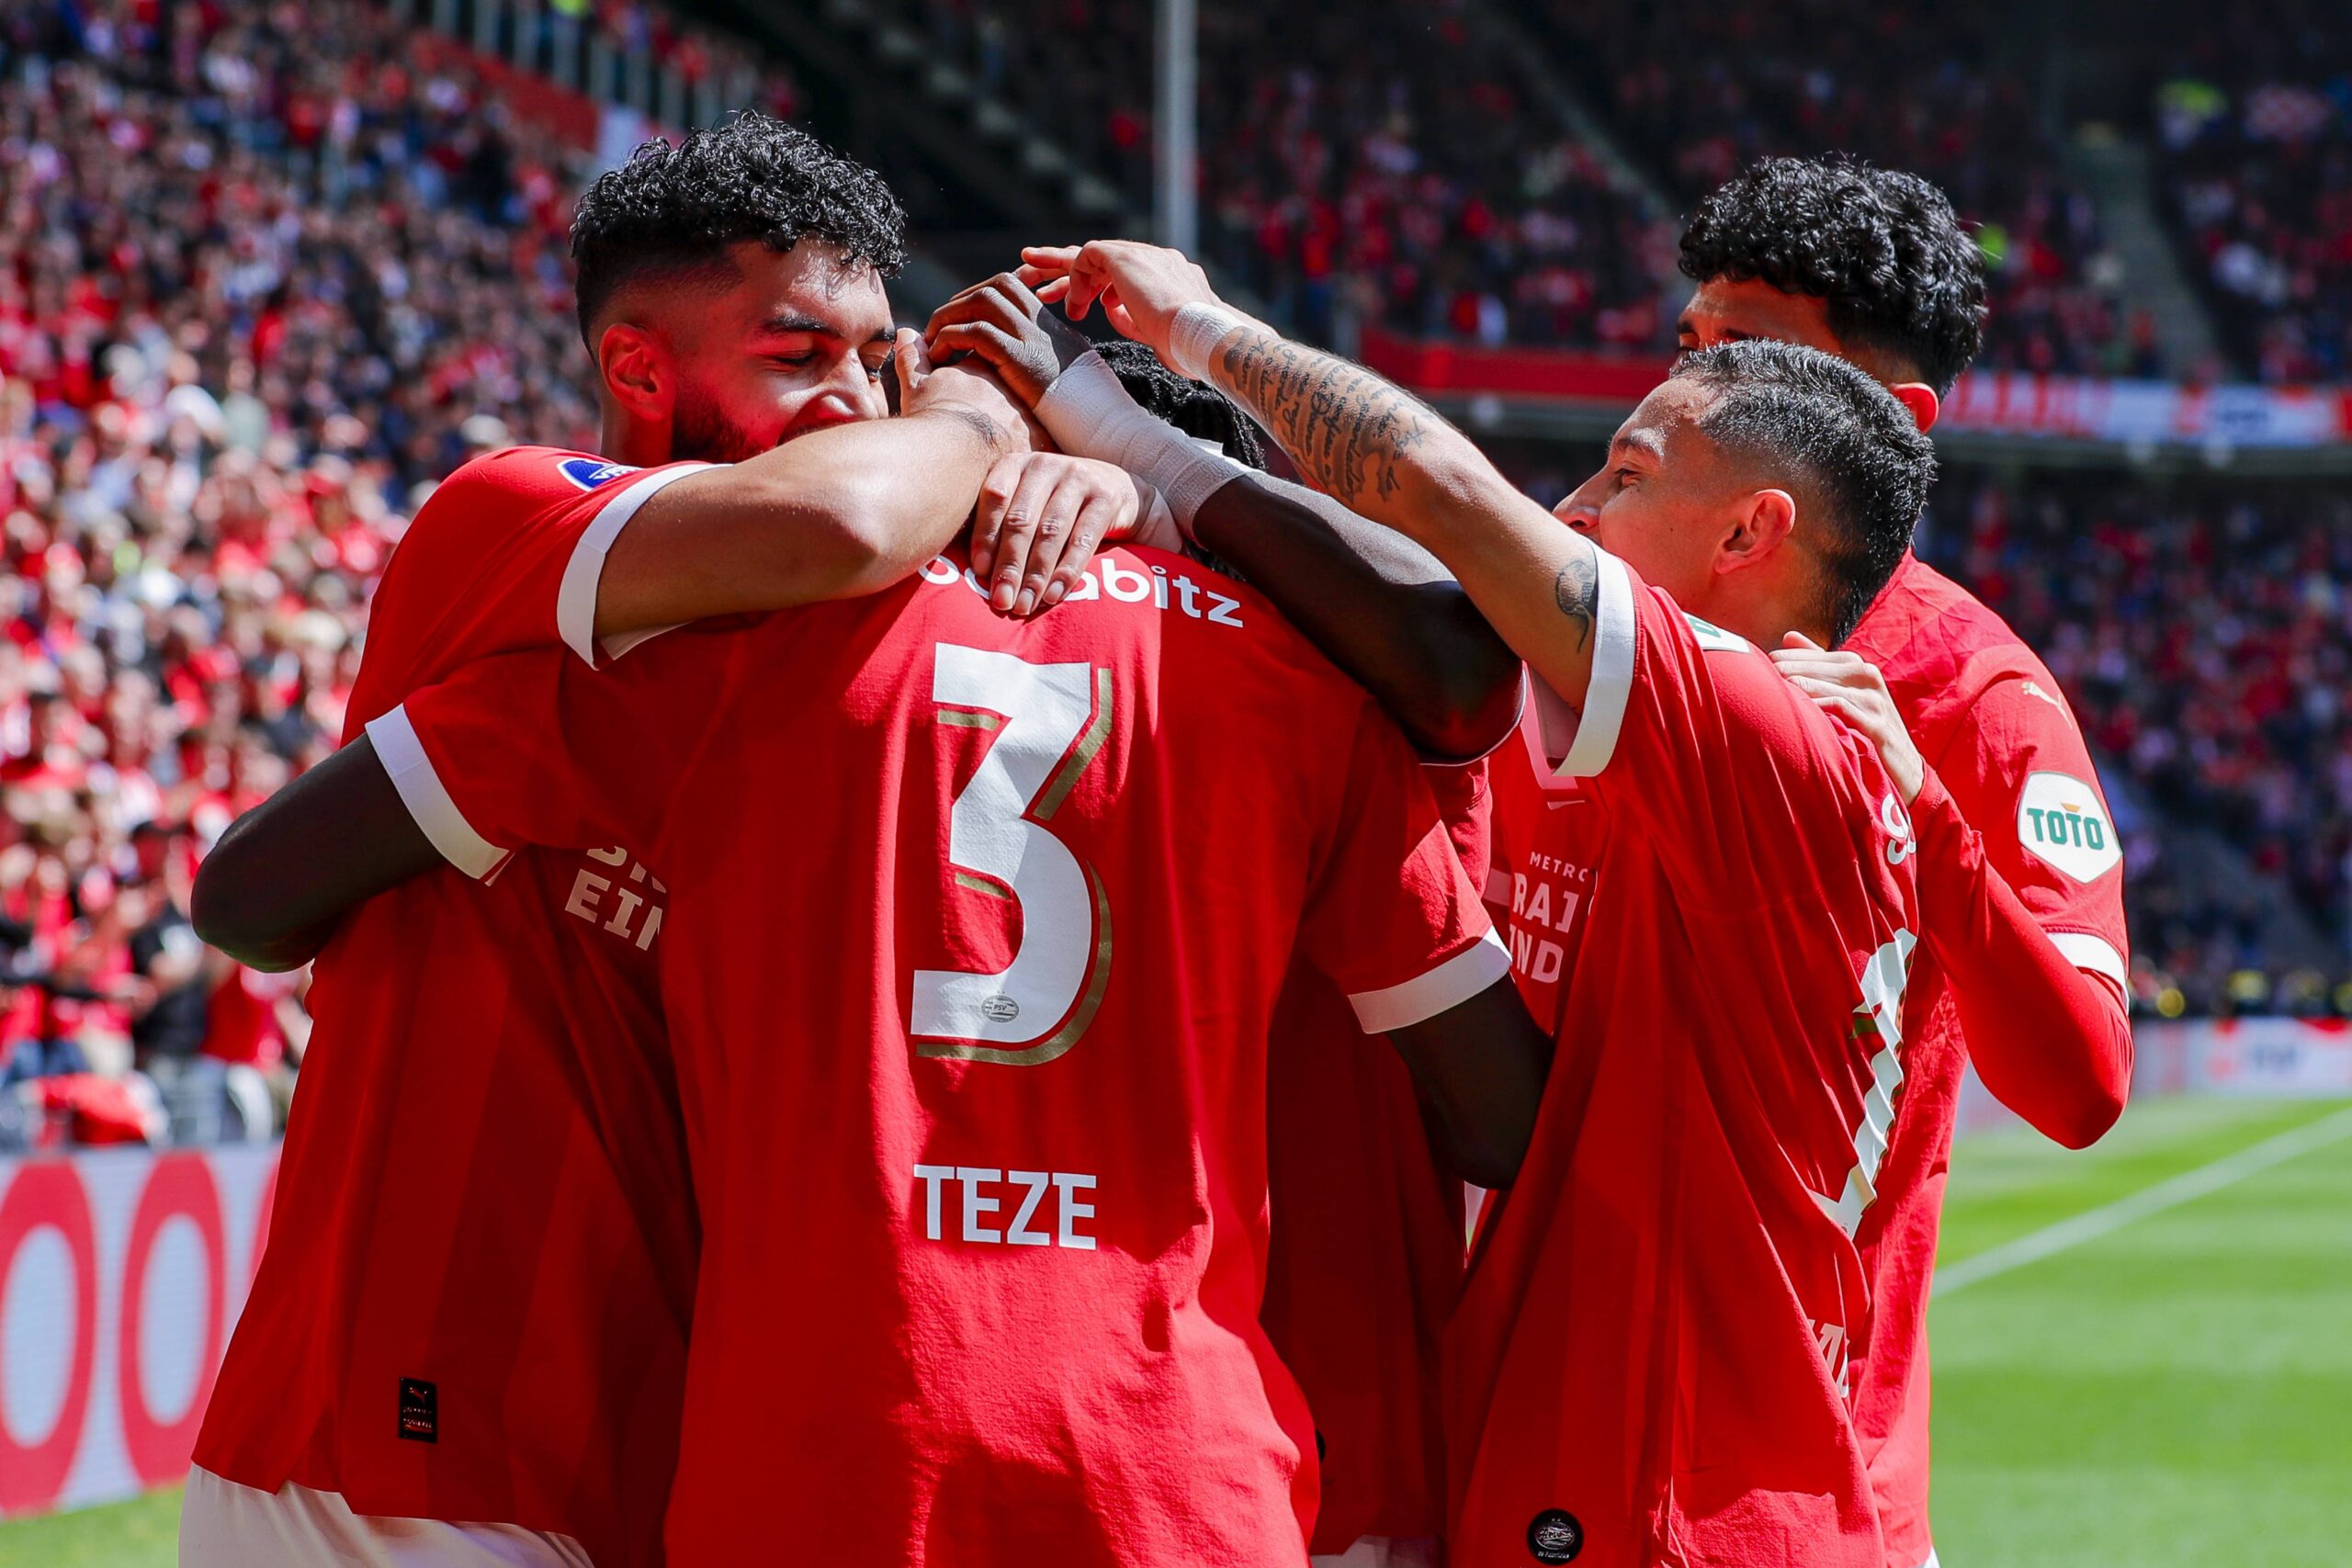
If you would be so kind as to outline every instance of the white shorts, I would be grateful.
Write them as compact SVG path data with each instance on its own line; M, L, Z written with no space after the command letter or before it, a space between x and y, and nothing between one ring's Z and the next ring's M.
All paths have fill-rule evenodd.
M1441 1560L1438 1541L1425 1538L1392 1538L1367 1536L1359 1539L1346 1552L1336 1555L1317 1555L1309 1560L1315 1568L1435 1568Z
M289 1482L274 1495L232 1483L199 1468L192 1468L184 1497L179 1544L180 1568L269 1568L332 1564L338 1568L594 1568L586 1551L572 1538L507 1525L356 1515L337 1494L317 1491Z

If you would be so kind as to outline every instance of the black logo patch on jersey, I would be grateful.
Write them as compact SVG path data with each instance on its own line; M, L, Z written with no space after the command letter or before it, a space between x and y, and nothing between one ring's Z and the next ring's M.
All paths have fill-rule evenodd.
M399 1436L400 1439L437 1443L437 1390L435 1382L403 1377L399 1382Z
M1579 1554L1584 1541L1581 1526L1574 1516L1562 1509L1550 1508L1537 1514L1528 1527L1526 1540L1529 1551L1537 1562L1554 1566L1569 1563Z

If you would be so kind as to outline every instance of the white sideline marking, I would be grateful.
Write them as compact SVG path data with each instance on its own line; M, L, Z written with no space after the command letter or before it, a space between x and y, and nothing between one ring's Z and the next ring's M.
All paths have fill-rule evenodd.
M2105 1235L2139 1220L2210 1194L2241 1180L2352 1135L2352 1108L2278 1134L2267 1140L2107 1204L2048 1226L1937 1271L1931 1296L1940 1298Z

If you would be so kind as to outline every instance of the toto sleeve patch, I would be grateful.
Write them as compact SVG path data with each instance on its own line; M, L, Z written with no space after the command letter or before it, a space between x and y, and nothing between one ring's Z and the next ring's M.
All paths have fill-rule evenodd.
M2087 885L2116 868L2122 859L2118 836L2097 790L2084 781L2060 772L2036 772L2029 776L2020 797L2018 829L2022 848L2075 881Z

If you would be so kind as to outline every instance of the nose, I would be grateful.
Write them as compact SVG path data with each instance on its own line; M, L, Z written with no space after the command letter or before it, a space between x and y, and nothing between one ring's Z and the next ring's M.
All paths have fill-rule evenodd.
M1579 534L1590 534L1597 525L1600 508L1596 501L1587 494L1591 488L1589 484L1563 498L1553 509L1553 515Z
M861 357L848 354L827 382L816 403L829 423L834 420L880 417L886 412L883 388L867 371Z
M796 435L835 424L882 417L888 412L883 388L865 373L863 364L856 356L848 356L843 366L827 379L824 385L795 414L787 435Z

